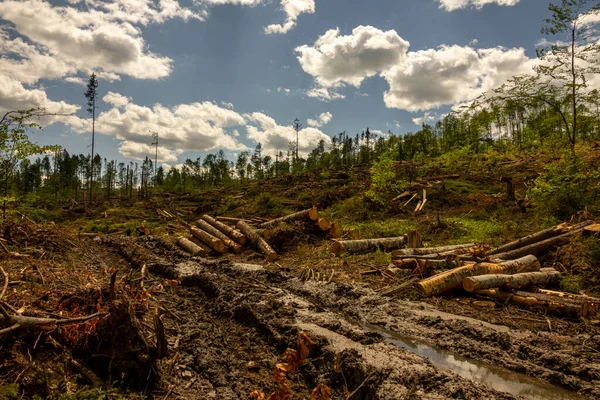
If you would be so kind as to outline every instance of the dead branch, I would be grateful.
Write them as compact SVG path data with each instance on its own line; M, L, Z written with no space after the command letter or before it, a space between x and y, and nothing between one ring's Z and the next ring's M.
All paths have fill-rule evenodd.
M0 294L0 298L1 300L4 296L7 290L9 283L9 277L8 275L2 267L0 267L0 271L1 271L5 278L5 282L1 293Z
M94 388L102 386L103 384L102 380L91 370L76 360L72 358L69 362L70 366L77 372L78 372L83 376L91 383Z

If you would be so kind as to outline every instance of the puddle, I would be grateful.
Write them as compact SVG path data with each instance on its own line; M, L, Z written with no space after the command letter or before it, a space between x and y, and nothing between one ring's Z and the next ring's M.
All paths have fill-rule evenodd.
M440 351L423 343L380 328L376 326L361 324L364 328L381 334L386 340L411 352L426 358L437 368L450 371L462 377L502 392L532 400L590 400L571 391L549 384L528 376L499 367L493 366L479 361L469 360L446 351Z

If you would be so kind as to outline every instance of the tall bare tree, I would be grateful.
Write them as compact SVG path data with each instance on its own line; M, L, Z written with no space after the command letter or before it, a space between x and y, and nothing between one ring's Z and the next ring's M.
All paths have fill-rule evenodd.
M95 116L96 104L98 88L98 81L96 77L95 73L92 73L88 81L87 88L84 94L87 101L86 106L86 111L91 114L92 118L92 127L91 158L90 179L89 192L90 202L92 199L93 191L94 169L94 156L95 134Z

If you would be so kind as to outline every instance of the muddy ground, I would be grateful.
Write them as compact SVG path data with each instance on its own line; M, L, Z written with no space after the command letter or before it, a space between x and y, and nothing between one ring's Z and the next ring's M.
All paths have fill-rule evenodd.
M37 257L6 257L3 265L11 282L4 300L26 315L74 317L103 311L101 318L71 327L60 327L47 331L18 330L2 335L0 346L0 398L81 398L90 389L90 376L112 385L107 398L136 397L194 399L246 399L253 391L276 392L275 366L286 361L285 350L297 347L298 334L303 330L314 342L306 359L287 379L294 399L310 398L313 389L322 383L332 389L332 399L512 399L510 386L520 386L518 372L533 378L520 393L527 398L580 398L569 392L600 399L600 329L592 323L553 318L501 305L482 304L473 298L443 298L424 303L379 296L367 283L346 281L342 275L326 281L303 281L298 278L299 270L279 264L268 264L249 252L232 260L211 260L192 257L158 238L109 235L94 239L71 237L54 228L28 225L3 232L14 242L47 249ZM483 385L477 376L481 366L504 378ZM442 358L472 372L456 374L439 365ZM116 272L114 294L110 294L110 278ZM93 373L73 365L73 358ZM546 387L541 382L556 385L556 389Z

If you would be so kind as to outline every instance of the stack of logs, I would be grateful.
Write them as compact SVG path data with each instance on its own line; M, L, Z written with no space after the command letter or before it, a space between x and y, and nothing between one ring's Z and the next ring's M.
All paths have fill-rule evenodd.
M414 287L423 296L437 296L454 290L461 289L476 295L523 307L539 309L555 315L586 318L597 315L600 310L600 299L583 295L558 292L540 288L559 283L562 277L561 273L553 268L542 268L538 257L557 247L568 243L574 236L583 232L596 233L600 230L600 225L588 221L570 226L564 223L527 236L488 251L481 245L474 243L425 248L415 245L418 241L414 232L395 238L342 241L334 243L333 251L337 253L346 252L352 253L374 251L378 249L386 251L396 248L392 253L392 264L387 271L400 275L413 275L409 282L414 282ZM399 249L408 244L407 248Z
M214 218L208 215L203 215L201 219L197 220L194 226L190 224L184 224L189 228L192 238L180 237L177 241L178 245L193 255L205 256L211 253L223 254L228 253L240 254L244 249L244 245L250 245L262 253L267 261L274 262L279 256L268 243L268 241L275 229L283 224L298 221L308 222L317 230L333 238L339 238L342 232L341 225L337 222L331 223L325 218L320 218L316 207L315 207L272 220L231 218L227 217L218 217Z

